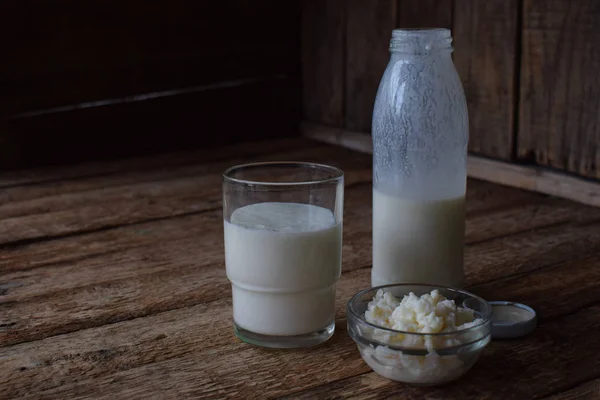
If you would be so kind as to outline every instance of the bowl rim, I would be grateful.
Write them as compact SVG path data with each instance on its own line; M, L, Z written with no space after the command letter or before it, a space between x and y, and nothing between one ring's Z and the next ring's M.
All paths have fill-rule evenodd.
M395 334L423 336L443 336L454 335L471 331L491 322L492 316L492 307L485 299L470 292L454 287L431 284L415 283L399 283L395 284L389 284L372 287L360 291L353 296L347 303L347 313L351 319L356 319L368 326ZM482 321L475 325L469 327L448 332L424 333L426 332L412 332L392 329L368 322L363 315L359 315L354 309L353 305L357 299L369 292L376 292L381 289L395 287L405 287L407 286L428 287L433 289L441 289L448 290L462 294L475 299L483 303L487 309Z

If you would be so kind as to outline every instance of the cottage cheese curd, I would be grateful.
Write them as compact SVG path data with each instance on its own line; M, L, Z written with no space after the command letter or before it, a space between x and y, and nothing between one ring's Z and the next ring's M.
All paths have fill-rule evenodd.
M400 301L390 293L379 290L374 298L369 304L368 309L365 313L365 317L368 322L387 328L414 333L431 333L450 332L476 325L482 320L474 318L472 310L457 306L454 301L446 298L436 290L418 297L412 292Z
M446 298L436 290L418 297L413 292L399 300L390 293L380 290L369 304L364 317L370 323L386 328L402 331L404 333L396 333L375 329L372 334L374 339L383 343L387 343L394 348L403 348L403 351L393 349L387 346L378 346L361 350L366 361L376 372L393 380L419 384L429 384L450 381L462 375L475 362L468 352L460 355L460 351L446 355L439 355L438 351L467 343L476 337L478 333L454 335L450 333L478 325L483 320L475 317L472 310L457 306L454 301ZM425 355L414 355L405 353L422 350L426 350ZM417 335L421 334L449 333L448 335Z

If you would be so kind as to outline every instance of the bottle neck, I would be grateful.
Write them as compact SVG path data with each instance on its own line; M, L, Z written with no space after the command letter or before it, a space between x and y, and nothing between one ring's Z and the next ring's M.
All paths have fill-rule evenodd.
M393 30L389 50L392 56L397 55L425 56L437 54L450 54L453 50L451 45L452 41L451 33L449 29L439 28L429 28L427 29L397 29Z

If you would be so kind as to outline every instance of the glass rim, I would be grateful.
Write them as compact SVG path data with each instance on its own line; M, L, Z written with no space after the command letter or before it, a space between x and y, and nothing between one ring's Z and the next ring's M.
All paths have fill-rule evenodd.
M490 304L481 297L467 291L452 287L447 287L438 285L418 283L404 283L402 284L392 284L382 285L365 289L355 294L348 302L346 308L350 318L355 320L370 327L394 334L412 335L419 336L434 336L438 337L443 336L448 336L460 334L474 330L490 322L492 318L492 308ZM475 325L469 327L448 332L424 333L426 332L412 332L397 330L368 322L365 317L357 312L354 307L357 300L364 295L370 292L376 293L380 289L396 287L401 287L403 286L426 287L447 290L461 294L477 300L486 306L485 314L481 319L483 320Z
M333 166L314 162L290 161L267 161L263 162L257 162L235 165L226 169L222 175L225 181L248 185L269 186L275 187L290 186L305 186L339 181L343 179L344 173L341 169ZM279 182L243 179L230 176L236 171L251 168L260 168L262 167L292 167L310 169L308 168L318 169L332 173L332 176L327 178L304 181L287 181Z

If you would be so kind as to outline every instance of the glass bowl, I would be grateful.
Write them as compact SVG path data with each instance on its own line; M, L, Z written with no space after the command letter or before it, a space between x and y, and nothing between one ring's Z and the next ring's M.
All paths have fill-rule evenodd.
M467 372L476 362L484 348L491 341L491 324L492 308L484 299L465 291L453 288L421 284L394 284L374 287L357 293L347 304L347 322L349 335L356 342L361 355L365 362L378 374L392 380L414 385L430 386L443 384L457 379ZM436 288L445 298L455 301L456 306L471 309L475 318L481 318L480 322L470 327L449 332L433 333L411 333L387 328L367 322L365 315L369 303L380 289L391 293L400 300L411 292L418 296L429 293Z

